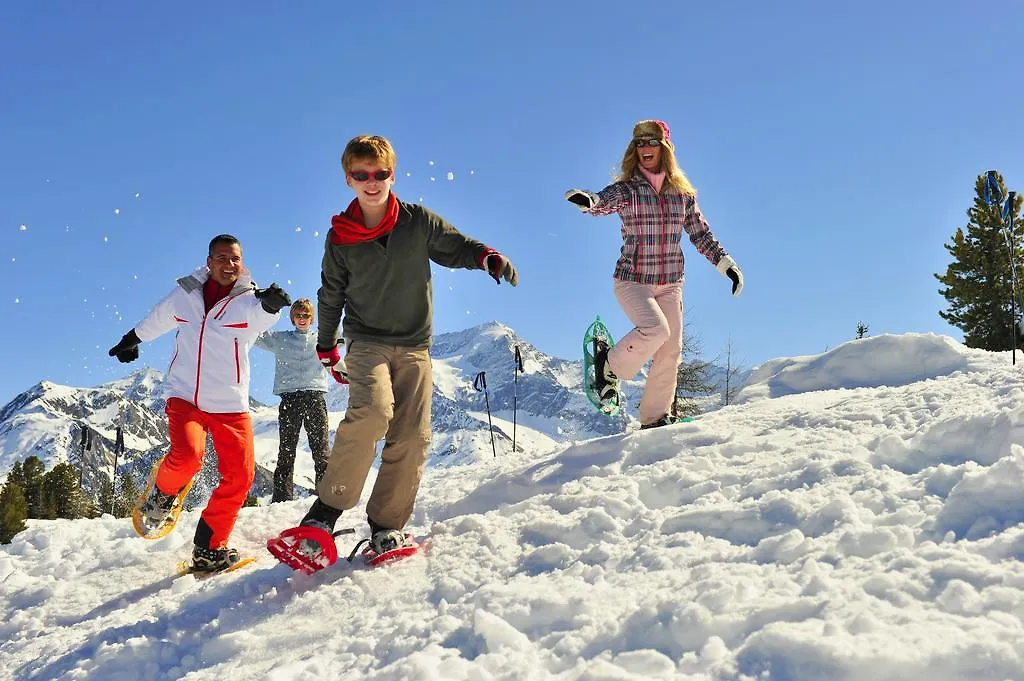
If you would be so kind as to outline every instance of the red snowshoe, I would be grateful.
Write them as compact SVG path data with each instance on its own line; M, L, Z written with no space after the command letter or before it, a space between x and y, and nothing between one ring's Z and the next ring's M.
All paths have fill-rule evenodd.
M301 525L286 530L267 541L267 549L276 558L293 569L309 574L333 565L337 560L338 554L333 535L325 529L311 526ZM349 529L336 534L353 532Z

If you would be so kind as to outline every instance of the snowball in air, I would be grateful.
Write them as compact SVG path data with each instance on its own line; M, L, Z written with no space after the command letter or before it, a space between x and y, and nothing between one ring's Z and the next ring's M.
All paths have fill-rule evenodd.
M119 215L120 211L119 207L114 210L115 215Z
M20 226L20 231L27 231L28 228L27 225L23 224L21 225Z
M301 226L296 226L295 231L296 233L301 232L302 230Z
M448 172L447 174L447 178L449 181L453 181L454 179L454 173L452 172Z
M427 162L430 163L428 164L432 166L434 165L434 161L430 160L432 161Z

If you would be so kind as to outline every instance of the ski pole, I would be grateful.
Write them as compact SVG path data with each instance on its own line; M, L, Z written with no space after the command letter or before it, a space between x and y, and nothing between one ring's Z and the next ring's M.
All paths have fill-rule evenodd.
M518 374L524 371L520 350L518 344L514 348L515 367L514 370L514 397L513 420L513 437L512 441L513 447L513 452L517 452L516 445L517 402L517 392Z
M1011 273L1011 304L1012 326L1012 364L1015 365L1015 359L1017 335L1017 326L1018 322L1016 305L1018 292L1018 280L1016 266L1015 240L1013 235L1014 221L1014 205L1016 193L1011 191L1007 195L1007 199L1001 215L1004 227L1004 238L1008 248Z
M1011 363L1015 365L1017 325L1016 312L1017 282L1014 244L1012 236L1013 222L1013 204L1015 197L1015 192L1010 192L1006 203L1002 210L1000 223L1008 251L1011 279L1011 336L1012 358ZM986 174L983 195L984 200L988 206L1000 206L1003 202L1003 191L999 184L997 171L989 170ZM1009 220L1009 228L1007 228L1007 220Z
M484 392L485 398L485 403L488 416L488 421L492 447L492 452L495 459L496 457L496 447L494 439L493 426L491 420L491 415L489 405L489 399L486 387L485 371L480 371L474 379L474 388L478 391Z
M123 424L124 418L124 404L119 405L119 413L118 424L116 428L113 469L112 474L111 497L111 504L110 513L116 517L115 507L116 503L116 493L117 467L119 455L124 449Z

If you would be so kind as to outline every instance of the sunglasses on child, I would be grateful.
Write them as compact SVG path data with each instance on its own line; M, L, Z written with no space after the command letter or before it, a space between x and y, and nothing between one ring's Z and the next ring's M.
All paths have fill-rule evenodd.
M365 182L372 178L377 181L384 181L391 177L393 171L389 170L378 170L372 172L357 170L349 172L349 176L354 180L360 182Z
M312 315L307 313L303 313L299 312L301 313L296 313L292 316L296 319L308 319L312 317Z
M659 139L647 138L634 138L634 143L637 148L652 147L656 147L661 145L661 141Z

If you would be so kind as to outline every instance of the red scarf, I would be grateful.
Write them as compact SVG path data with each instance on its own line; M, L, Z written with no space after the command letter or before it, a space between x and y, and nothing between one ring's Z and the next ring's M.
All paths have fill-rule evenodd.
M369 228L364 225L364 215L357 199L353 200L344 213L332 217L331 243L338 245L350 245L374 240L388 233L393 229L397 222L399 211L399 204L395 194L391 193L388 198L387 208L381 221L374 228Z
M229 295L235 283L224 286L215 281L211 276L205 283L203 287L203 295L205 307L205 311L209 312L212 307L218 302Z

